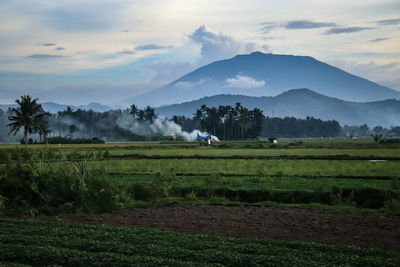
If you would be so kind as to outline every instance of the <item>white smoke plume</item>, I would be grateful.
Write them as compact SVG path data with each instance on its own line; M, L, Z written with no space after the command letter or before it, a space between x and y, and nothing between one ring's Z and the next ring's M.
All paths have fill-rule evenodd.
M197 133L203 136L208 135L208 133L197 130L190 132L183 131L181 126L173 122L163 118L159 118L155 119L152 123L146 122L140 122L135 119L131 116L127 114L123 114L122 116L118 118L117 123L119 127L126 129L136 134L145 135L160 134L164 136L172 136L173 138L180 137L186 141L195 141L197 137ZM212 135L212 141L219 141L218 137Z

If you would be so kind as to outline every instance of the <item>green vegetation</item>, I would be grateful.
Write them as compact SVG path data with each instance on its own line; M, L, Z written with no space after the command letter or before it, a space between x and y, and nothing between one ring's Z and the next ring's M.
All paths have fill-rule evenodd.
M289 141L285 144L297 144L299 148L250 149L247 145L266 144L261 142L221 143L212 148L192 148L196 144L179 142L159 143L84 145L68 145L46 149L5 148L0 150L0 171L0 193L5 212L30 214L84 211L94 212L115 210L137 206L164 205L170 203L189 203L193 204L214 203L221 203L261 205L297 205L330 209L371 210L393 213L400 213L399 150L390 148L398 144L387 144L385 148L376 146L372 141L343 142L326 140ZM321 145L325 148L306 148ZM370 161L370 159L378 159L387 161ZM364 148L356 149L357 144Z
M221 142L210 148L196 148L197 143L175 142L157 142L102 144L73 144L41 146L0 146L0 213L34 216L38 214L56 214L62 212L109 212L137 207L151 207L172 204L190 204L247 205L325 209L358 212L400 214L400 154L397 143L376 144L372 140L284 140L275 146L262 142ZM400 254L381 250L259 239L241 239L194 235L187 235L133 227L129 228L104 226L91 226L58 222L45 222L17 219L0 219L0 266L49 265L89 266L110 265L172 265L176 266L239 265L319 266L323 265L396 266L400 265ZM384 161L370 161L377 158Z
M0 264L12 263L17 264L43 265L94 266L106 265L121 266L144 265L202 266L240 265L299 266L329 266L346 265L369 266L398 266L400 262L400 254L376 249L364 249L342 246L331 246L318 244L259 239L224 238L220 237L203 235L189 235L132 227L113 227L101 225L95 226L71 224L60 222L43 222L27 220L0 219Z

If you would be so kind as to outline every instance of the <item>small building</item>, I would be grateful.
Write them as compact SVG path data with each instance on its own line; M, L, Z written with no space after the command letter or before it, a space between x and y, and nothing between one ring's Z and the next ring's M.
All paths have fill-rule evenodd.
M274 137L269 137L271 138L268 138L269 143L274 143L275 145L278 141L278 139Z

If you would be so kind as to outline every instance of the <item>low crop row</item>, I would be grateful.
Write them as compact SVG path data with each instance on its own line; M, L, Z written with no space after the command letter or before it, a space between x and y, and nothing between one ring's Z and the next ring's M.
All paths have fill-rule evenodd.
M373 162L356 160L352 161L338 160L287 160L283 159L273 160L261 160L255 159L251 160L237 159L213 159L215 160L199 159L194 160L186 159L121 159L119 160L107 160L99 162L89 162L89 165L101 165L108 172L133 172L145 174L159 172L166 173L170 172L184 174L188 173L205 174L215 174L219 173L223 174L248 175L257 175L261 173L265 175L278 176L294 175L299 176L305 175L314 177L323 176L354 176L361 177L380 176L399 177L400 161Z
M387 208L400 209L400 195L398 191L367 188L341 188L335 187L318 190L277 190L259 189L245 190L231 189L224 187L217 188L185 187L178 187L173 190L172 195L182 196L182 197L195 194L196 197L205 198L212 196L222 197L231 201L249 203L265 202L267 201L288 204L304 204L317 203L325 205L343 205L354 206L358 208L365 208L374 209Z
M257 239L224 238L220 237L203 235L189 235L135 227L113 227L101 225L95 226L61 223L63 222L47 222L13 219L0 219L0 262L37 265L90 266L123 266L142 265L147 266L162 265L185 266L257 265L270 266L322 266L350 265L367 266L398 266L400 262L400 254L376 249L363 249L351 247L322 245L313 243L306 243Z

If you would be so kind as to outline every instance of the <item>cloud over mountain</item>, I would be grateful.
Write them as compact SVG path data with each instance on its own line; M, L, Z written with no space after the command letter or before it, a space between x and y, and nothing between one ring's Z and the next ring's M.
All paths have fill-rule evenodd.
M221 32L220 33L216 33L207 28L207 26L203 25L197 29L192 33L188 35L188 38L201 46L201 57L200 61L202 64L211 62L217 60L222 59L229 58L238 54L248 53L255 51L266 51L267 47L258 45L257 43L249 42L245 42L236 40L232 37Z
M249 88L260 87L265 85L265 81L261 80L262 81L257 81L251 77L239 75L235 76L237 77L226 79L226 83L225 87L245 88Z

